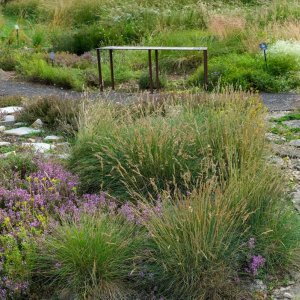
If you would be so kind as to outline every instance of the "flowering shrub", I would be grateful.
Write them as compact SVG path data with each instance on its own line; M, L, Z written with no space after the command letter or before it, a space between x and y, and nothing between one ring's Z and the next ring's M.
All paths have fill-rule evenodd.
M81 211L93 212L98 208L106 208L113 212L116 208L116 203L111 200L106 200L104 194L96 195L84 195L80 198L75 191L78 184L78 178L65 170L58 164L47 162L39 162L37 171L32 173L23 180L17 173L11 188L0 187L0 221L1 225L0 230L1 234L0 239L0 274L1 278L0 285L0 294L1 298L10 297L15 298L24 296L28 290L30 275L28 271L28 266L32 253L35 247L35 238L43 234L48 230L50 221L56 223L68 216L73 216L77 217Z

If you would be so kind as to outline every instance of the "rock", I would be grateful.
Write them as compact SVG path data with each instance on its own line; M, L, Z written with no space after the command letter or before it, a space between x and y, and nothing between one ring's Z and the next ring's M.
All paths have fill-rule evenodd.
M287 145L282 145L272 144L272 147L275 153L281 157L298 158L300 158L300 150L294 147Z
M41 129L43 127L43 123L41 119L37 119L31 126L32 128Z
M300 190L297 190L291 194L292 200L293 203L296 209L300 212Z
M4 126L0 126L0 132L2 132L6 130L6 127Z
M35 129L28 127L19 127L21 128L17 128L4 131L4 134L16 136L25 136L31 134L36 134L41 132L41 130Z
M287 140L283 137L282 137L279 135L271 133L267 133L266 135L266 139L271 142L284 142Z
M5 125L13 125L15 122L15 116L13 115L6 115L4 118L4 120L0 122L0 124Z
M63 140L63 137L52 135L54 136L46 136L44 139L44 141L48 141L55 142Z
M27 125L25 122L18 122L14 124L14 127L23 127Z
M284 159L278 156L272 155L274 156L269 157L269 159L268 159L270 163L280 166L282 168L286 167L287 164Z
M31 148L35 150L35 152L44 153L51 150L55 148L55 146L47 143L22 143L23 148L24 147L28 147Z
M284 124L291 128L300 128L300 120L289 120L291 121L286 121L282 123Z
M31 143L35 143L36 141L37 140L33 138L29 138L28 137L27 142Z
M10 142L1 142L0 140L0 147L12 145L11 144Z
M0 114L13 114L21 111L22 109L23 111L23 107L14 106L10 106L8 107L0 108Z
M296 140L293 140L289 142L289 145L294 147L298 147L299 149L300 145L300 139Z
M283 295L283 297L284 297L288 299L293 299L293 298L291 294L287 292L286 291Z

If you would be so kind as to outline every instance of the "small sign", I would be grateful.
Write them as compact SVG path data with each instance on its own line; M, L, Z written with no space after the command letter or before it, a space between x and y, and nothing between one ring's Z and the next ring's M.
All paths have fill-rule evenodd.
M50 52L49 56L52 61L56 60L55 59L55 54L52 50L52 52Z
M17 23L15 26L15 30L18 31L19 29L19 25Z
M259 44L260 49L265 51L266 49L267 51L268 45L264 42Z

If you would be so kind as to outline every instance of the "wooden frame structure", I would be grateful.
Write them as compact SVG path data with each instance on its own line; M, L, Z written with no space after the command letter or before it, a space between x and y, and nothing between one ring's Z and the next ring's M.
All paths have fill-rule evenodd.
M109 50L110 69L111 77L111 82L112 90L115 90L114 72L113 51L118 50L141 50L148 51L149 78L150 82L150 92L153 93L153 81L152 58L152 51L156 52L155 53L155 65L156 85L159 89L159 64L158 60L159 56L158 55L159 51L203 51L203 60L204 76L204 80L203 84L205 89L207 89L208 83L208 51L207 47L157 47L135 46L110 46L106 47L97 48L97 57L99 77L99 84L100 92L103 92L104 88L102 71L101 60L101 51L105 50Z

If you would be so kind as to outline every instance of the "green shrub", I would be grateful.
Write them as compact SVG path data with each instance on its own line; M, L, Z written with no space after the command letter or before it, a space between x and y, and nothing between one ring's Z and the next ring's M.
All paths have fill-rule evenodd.
M89 216L82 216L79 221L64 222L50 235L43 241L37 254L34 264L35 268L40 279L44 279L57 289L68 289L73 296L88 297L92 299L127 299L134 294L131 288L128 278L130 273L133 269L133 262L143 242L138 233L136 225L126 222L120 217L116 216L112 217L105 215L97 215L93 217Z
M79 91L83 89L84 84L84 80L82 72L80 70L76 69L61 68L49 65L46 61L40 58L31 57L31 58L20 61L20 65L18 71L28 80L40 82L48 84L54 84L61 87L68 88L72 88Z
M24 122L30 124L39 118L44 124L46 128L63 132L67 134L74 134L77 130L78 119L79 115L80 103L78 100L62 99L58 97L52 97L45 97L32 100L25 103L24 108L17 116L17 120L20 122Z
M205 97L188 95L179 100L157 107L153 103L148 106L140 108L133 115L128 111L116 105L109 105L102 103L92 106L81 120L78 137L74 147L70 163L72 168L80 177L84 184L81 188L85 191L95 191L104 190L123 199L129 196L136 198L141 195L146 195L150 194L155 197L163 190L174 190L178 189L184 192L198 185L200 181L211 173L210 166L207 170L207 159L213 157L217 167L227 169L223 172L230 175L231 169L241 168L241 164L259 155L263 150L263 141L257 139L257 131L263 130L259 125L259 116L255 120L251 114L257 115L261 109L260 104L254 101L253 108L247 106L251 101L244 101L235 96L230 102L230 95L220 96L205 103ZM228 101L226 105L221 101L222 96Z
M20 17L26 19L36 19L39 17L40 13L40 4L38 0L18 0L14 1L11 1L7 3L4 7L4 13L8 15L13 16Z
M5 71L14 71L17 65L18 65L18 61L16 53L11 49L4 49L1 51L0 60L0 69L4 70Z
M280 92L293 90L299 86L300 82L298 72L297 72L300 68L295 57L291 56L281 56L277 55L271 56L268 62L268 67L265 66L262 56L253 56L249 54L232 54L224 56L216 57L210 60L209 65L209 88L212 89L219 87L233 86L235 89L252 90L256 90L270 92ZM203 83L203 66L189 79L189 83L199 85Z
M23 98L20 96L0 96L0 107L15 106L20 106L22 103L23 102Z
M150 78L148 73L144 73L140 76L139 81L139 88L145 90L150 88ZM166 78L160 75L159 80L159 86L157 86L157 83L155 78L153 76L153 88L157 89L158 88L162 88L166 86Z

